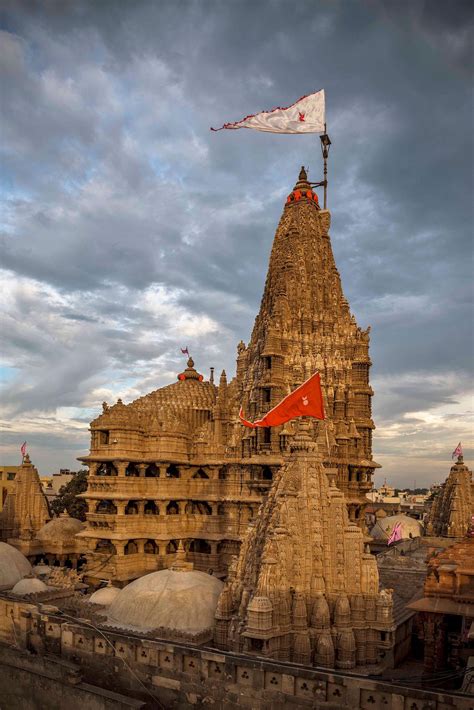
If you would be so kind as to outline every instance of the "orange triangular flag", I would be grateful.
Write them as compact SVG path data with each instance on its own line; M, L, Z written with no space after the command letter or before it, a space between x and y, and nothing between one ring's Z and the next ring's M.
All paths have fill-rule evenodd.
M308 416L320 419L325 419L322 393L319 373L315 373L301 385L288 395L262 418L252 423L244 418L242 406L239 413L240 420L243 425L252 428L277 426L297 417Z

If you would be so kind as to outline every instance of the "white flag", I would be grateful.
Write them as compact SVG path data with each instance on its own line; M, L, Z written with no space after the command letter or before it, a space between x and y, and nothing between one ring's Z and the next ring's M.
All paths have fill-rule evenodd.
M321 133L325 131L325 94L323 89L315 93L303 97L287 108L278 107L270 111L266 111L253 115L248 116L238 122L225 124L220 128L211 130L216 131L226 129L235 129L246 128L275 133L297 134L302 133Z

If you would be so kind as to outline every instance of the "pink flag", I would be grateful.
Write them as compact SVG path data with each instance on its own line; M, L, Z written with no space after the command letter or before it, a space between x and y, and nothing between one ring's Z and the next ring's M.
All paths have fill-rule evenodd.
M402 539L402 526L401 522L397 522L393 529L391 534L389 538L388 537L387 545L389 545L393 543Z
M26 446L27 442L26 441L21 445L21 449L20 449L22 457L24 457L26 454Z
M254 115L247 116L241 120L233 123L225 123L220 129L211 128L212 131L246 128L267 132L292 134L309 133L325 133L325 94L323 89L317 92L303 97L290 106L285 108L278 107L268 111L263 111Z
M185 349L181 348L181 352L184 354L189 356L189 353L187 345Z
M461 457L463 456L463 452L461 443L460 441L458 445L455 449L452 454L452 459L456 458L457 457Z

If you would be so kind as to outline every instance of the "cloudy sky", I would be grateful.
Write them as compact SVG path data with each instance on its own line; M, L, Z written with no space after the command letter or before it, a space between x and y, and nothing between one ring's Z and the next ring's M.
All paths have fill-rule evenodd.
M317 136L281 136L248 131L210 133L209 128L276 105L289 105L302 95L326 88L328 131L333 142L329 168L333 247L346 294L360 326L372 325L372 345L376 460L385 466L377 478L402 486L442 480L448 472L451 452L461 439L472 463L472 194L472 4L460 1L380 0L218 1L211 0L47 1L4 0L1 4L2 174L2 230L0 260L3 285L1 331L3 433L0 452L1 463L18 463L20 445L25 439L42 475L77 465L74 458L88 449L88 424L104 401L129 400L174 380L184 363L178 347L188 345L200 370L207 374L211 365L233 374L236 342L248 339L262 292L273 235L287 195L303 163L314 181L323 177Z

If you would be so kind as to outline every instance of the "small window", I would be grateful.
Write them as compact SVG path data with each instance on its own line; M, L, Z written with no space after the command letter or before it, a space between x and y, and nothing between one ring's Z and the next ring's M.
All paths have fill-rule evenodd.
M109 431L99 431L99 444L102 445L108 445L109 443Z
M7 475L7 480L14 480L16 474L13 472L8 472Z
M269 427L265 427L263 430L263 441L266 445L267 444L271 443L271 428Z
M264 388L262 392L262 396L264 404L265 403L270 403L271 399L271 389L269 388Z
M264 366L267 370L271 369L272 365L272 360L271 356L265 356L264 359Z

